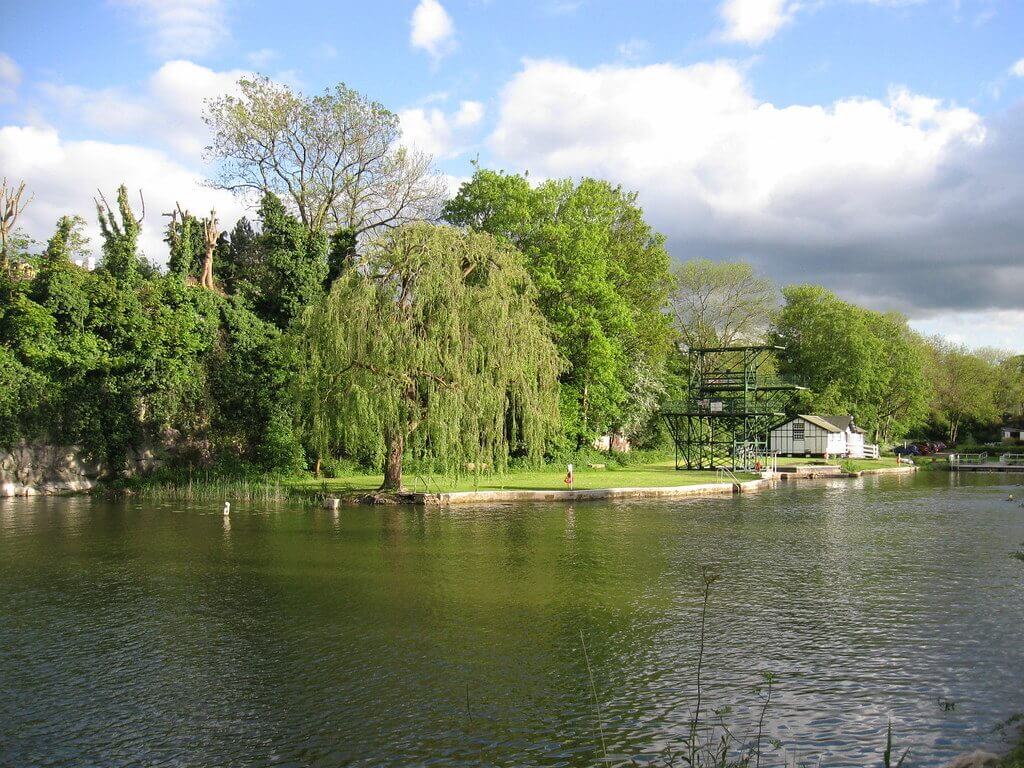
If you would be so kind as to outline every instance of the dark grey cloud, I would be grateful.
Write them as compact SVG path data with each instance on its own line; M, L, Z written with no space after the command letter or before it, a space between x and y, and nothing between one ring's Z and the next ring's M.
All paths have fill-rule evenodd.
M553 62L528 62L503 93L498 127L491 139L492 150L504 166L532 171L532 176L597 175L637 190L651 222L666 235L674 257L749 261L781 283L816 282L845 297L879 309L901 311L912 317L1024 308L1024 101L990 117L897 89L886 102L856 99L825 106L779 108L755 99L742 71L727 63L690 66L608 67L587 70Z

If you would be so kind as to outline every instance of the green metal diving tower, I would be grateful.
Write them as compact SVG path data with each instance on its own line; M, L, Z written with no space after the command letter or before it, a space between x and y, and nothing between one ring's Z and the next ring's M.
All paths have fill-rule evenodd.
M666 403L661 409L675 444L675 468L749 470L769 452L769 431L785 416L785 409L796 392L804 388L783 382L774 372L774 356L783 347L760 345L704 348L680 348L688 357L689 376L686 400Z

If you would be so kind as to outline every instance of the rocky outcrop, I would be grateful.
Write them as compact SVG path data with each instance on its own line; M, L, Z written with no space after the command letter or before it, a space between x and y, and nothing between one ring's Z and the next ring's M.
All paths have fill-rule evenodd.
M147 473L158 467L161 462L154 450L146 448L129 451L125 464L114 472L101 461L90 459L81 447L55 445L38 442L21 441L6 450L0 450L0 497L79 493L91 490L97 481L113 474L128 476Z

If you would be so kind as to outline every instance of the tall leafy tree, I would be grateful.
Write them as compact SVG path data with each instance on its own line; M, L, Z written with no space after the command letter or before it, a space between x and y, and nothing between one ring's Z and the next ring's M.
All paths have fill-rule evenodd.
M605 182L594 179L550 181L533 188L525 177L478 169L445 209L445 217L452 223L488 233L520 249L538 290L538 304L551 325L557 345L569 364L562 378L561 400L565 434L578 446L602 431L639 422L656 401L669 344L669 324L663 310L670 285L669 260L662 238L645 222L635 196Z
M999 368L998 404L1003 414L1011 419L1019 419L1024 416L1024 355L1005 356L998 364Z
M960 346L948 342L940 338L930 339L930 377L933 383L932 418L935 425L943 429L950 444L956 444L965 425L988 426L998 419L997 394L998 383L997 369L991 361Z
M307 96L263 76L238 80L237 93L210 100L204 117L212 132L211 157L219 162L218 186L242 193L274 194L281 198L309 232L349 230L358 237L405 222L435 215L444 191L442 180L432 169L429 157L402 147L399 119L395 114L341 83L316 96Z
M301 423L308 442L318 459L339 444L351 451L367 448L383 458L386 491L402 489L403 459L408 453L453 470L466 460L503 466L512 450L537 460L557 419L557 379L561 361L534 302L535 292L519 253L486 235L420 223L393 230L374 242L364 256L364 269L347 272L302 318L295 332L299 370L297 393Z
M674 271L674 284L670 299L676 330L684 343L692 348L727 346L743 343L759 343L764 341L779 303L779 291L770 279L758 275L750 265L739 262L716 262L706 259L694 259L679 265Z
M898 437L921 422L926 414L928 387L918 343L901 316L875 313L842 301L820 286L788 286L783 291L785 301L772 330L772 340L784 349L779 355L780 372L809 387L811 391L801 401L800 407L821 412L845 411L855 416L860 424L883 440Z
M929 401L932 395L932 385L927 376L927 361L921 338L909 327L905 317L897 313L880 313L865 311L871 331L879 341L881 352L874 360L874 372L870 402L871 413L877 439L884 443L904 436L925 422L927 416Z

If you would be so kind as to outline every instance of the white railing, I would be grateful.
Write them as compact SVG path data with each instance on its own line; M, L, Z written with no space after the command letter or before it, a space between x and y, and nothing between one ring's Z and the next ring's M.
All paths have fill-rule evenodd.
M988 453L978 453L974 454L966 453L954 453L949 455L949 461L952 467L963 466L979 465L987 463Z
M1024 453L1005 453L1000 456L1000 463L1002 464L1014 466L1024 466Z
M737 476L730 469L723 467L717 469L717 482L722 483L727 481L734 484L737 484L741 482Z
M871 459L878 459L880 456L880 447L876 444L869 444L865 443L860 446L855 446L849 449L847 458L858 459L864 458Z

